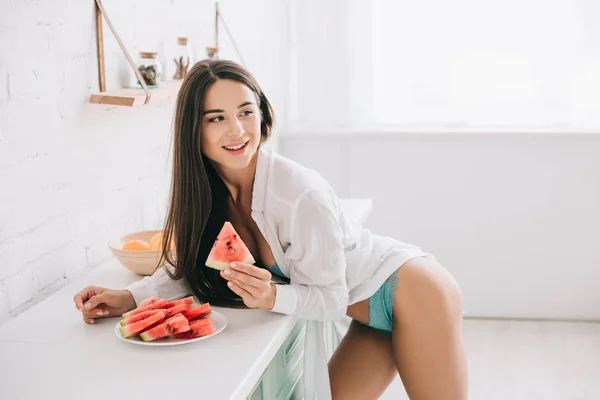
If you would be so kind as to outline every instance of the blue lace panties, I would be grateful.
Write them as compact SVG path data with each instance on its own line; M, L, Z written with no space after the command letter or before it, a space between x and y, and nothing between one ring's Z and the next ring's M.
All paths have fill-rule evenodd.
M395 270L388 278L377 291L369 299L369 323L367 325L385 333L391 337L392 331L392 323L393 319L392 315L392 311L395 300L395 291L397 288L399 278L398 274L398 270Z

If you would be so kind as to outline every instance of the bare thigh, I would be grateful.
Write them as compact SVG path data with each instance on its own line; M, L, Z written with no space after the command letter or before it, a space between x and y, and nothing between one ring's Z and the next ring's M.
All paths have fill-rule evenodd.
M393 355L392 338L376 330L363 325L353 320L348 331L337 348L329 362L329 373L333 400L377 400L398 373Z
M417 258L406 263L398 270L399 278L393 310L393 348L397 367L410 400L467 400L468 385L466 356L463 348L462 333L462 296L459 288L454 279L434 258Z

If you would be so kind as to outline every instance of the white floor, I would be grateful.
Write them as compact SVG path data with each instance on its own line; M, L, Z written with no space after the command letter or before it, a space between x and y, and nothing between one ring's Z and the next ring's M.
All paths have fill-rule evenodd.
M464 336L469 366L470 400L600 400L600 323L592 323L536 321L486 320L467 319L464 324ZM408 399L398 377L380 399L385 400Z

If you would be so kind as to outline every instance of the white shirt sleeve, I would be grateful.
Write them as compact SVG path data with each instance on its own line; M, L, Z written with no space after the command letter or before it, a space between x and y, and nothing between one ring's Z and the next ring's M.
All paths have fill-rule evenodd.
M343 243L343 234L339 219L339 206L333 193L309 189L299 197L293 208L291 219L290 245L286 251L286 256L290 265L290 285L276 285L276 297L273 311L311 320L334 321L341 319L346 313L349 297L346 279L346 264Z
M193 294L184 277L179 280L174 280L168 275L163 267L159 267L152 276L147 276L125 288L131 292L137 305L146 298L155 296L167 299L169 301ZM172 266L170 270L173 271Z

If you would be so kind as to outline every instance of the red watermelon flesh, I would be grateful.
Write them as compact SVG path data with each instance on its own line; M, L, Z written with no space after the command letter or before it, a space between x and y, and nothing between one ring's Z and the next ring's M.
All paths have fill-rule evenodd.
M255 262L254 258L245 244L241 239L230 222L226 221L223 226L213 245L210 253L206 261L205 266L219 270L223 270L229 268L231 262L238 262L250 264L254 264Z
M164 307L162 307L167 309L173 307L183 304L193 305L194 301L193 296L191 296L178 300L176 300L166 303Z
M174 314L182 313L190 309L191 305L186 304L182 304L166 309L164 309L166 316L166 318L171 318L169 317L176 315Z
M185 332L173 335L171 336L177 339L189 339L211 335L215 333L213 324L211 320L207 318L204 318L190 321L190 330Z
M149 304L154 302L159 299L158 297L154 296L153 297L149 297L144 300L140 303L138 307L143 307Z
M152 328L141 333L140 336L145 342L150 341L188 331L190 328L188 321L180 312L166 320L160 324Z
M160 311L140 321L136 322L120 327L121 335L125 338L136 335L149 329L150 328L163 321L165 317L165 312Z
M120 322L121 326L123 326L143 320L157 313L163 311L164 313L164 310L160 309L158 310L150 310L142 312L135 314L128 318L124 319L123 318Z
M196 307L183 312L183 316L187 318L188 320L192 320L204 317L212 313L209 303L205 303Z
M138 313L150 310L163 308L164 306L167 302L167 300L163 298L159 298L159 299L144 306L135 309L123 314L122 317L124 318L128 318Z

